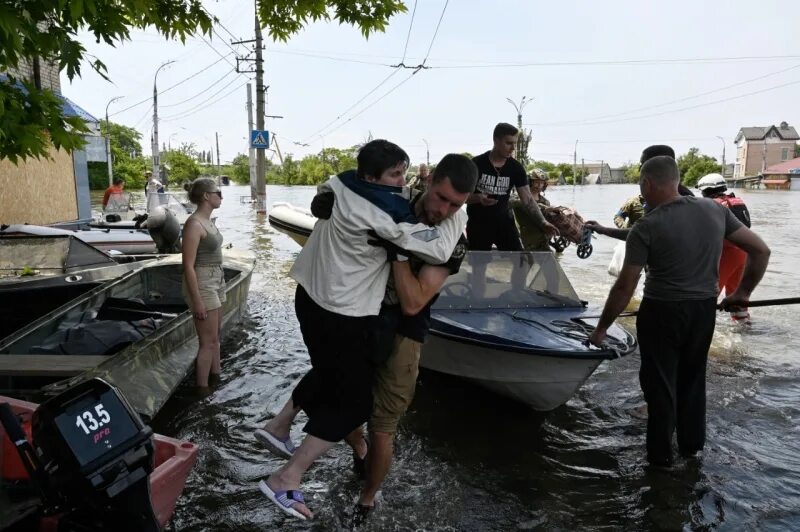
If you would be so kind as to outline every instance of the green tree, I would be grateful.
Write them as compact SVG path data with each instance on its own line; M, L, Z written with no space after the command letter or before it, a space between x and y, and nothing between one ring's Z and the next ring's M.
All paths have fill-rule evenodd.
M163 163L167 170L168 180L174 185L187 181L191 181L200 176L200 168L194 159L190 156L180 151L173 150L162 153L162 157Z
M100 127L101 133L104 137L110 133L110 139L112 162L112 173L113 177L125 179L127 189L138 189L143 187L145 183L144 173L147 167L146 159L142 156L141 135L136 129L112 122L108 126L105 122L101 122ZM89 162L89 173L90 189L103 189L108 186L107 162Z
M638 183L639 179L640 171L640 164L636 163L629 162L620 167L624 172L626 182L631 183Z
M0 71L5 72L36 61L51 61L65 71L70 81L81 74L81 67L87 63L102 76L107 78L107 67L96 57L89 63L85 47L76 39L80 31L91 32L97 41L116 46L130 40L130 30L152 27L165 37L185 42L186 38L196 34L210 35L214 21L199 0L5 0L0 5ZM13 162L30 157L47 156L50 144L70 150L81 147L84 142L81 135L87 128L80 118L64 116L60 99L52 91L12 78L0 83L0 159L7 158ZM391 17L407 9L401 0L257 0L257 9L262 26L274 40L285 41L311 21L333 20L357 26L365 37L385 29ZM21 83L25 90L20 90L17 83Z
M249 161L249 157L244 154L239 154L232 160L232 167L231 176L234 181L239 184L249 184L250 180Z
M685 154L679 157L677 161L680 171L682 182L687 187L694 187L700 178L710 173L721 173L721 167L715 158L710 156L701 154L698 148L694 147Z

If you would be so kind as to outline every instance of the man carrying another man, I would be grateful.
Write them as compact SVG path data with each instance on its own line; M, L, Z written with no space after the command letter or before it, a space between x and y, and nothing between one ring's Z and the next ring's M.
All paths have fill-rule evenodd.
M627 234L625 263L610 292L601 317L589 341L598 347L603 343L608 328L629 303L643 268L648 266L643 297L637 316L637 333L641 354L640 383L648 406L647 457L651 465L669 467L673 460L671 438L676 429L679 453L688 458L703 449L705 441L705 377L708 351L714 331L717 303L718 266L724 239L736 244L748 254L747 266L739 288L722 302L725 306L746 307L751 293L762 277L767 267L770 251L763 241L734 217L728 209L707 199L679 196L680 173L675 159L667 156L656 156L644 163L641 169L640 190L649 208L647 214Z

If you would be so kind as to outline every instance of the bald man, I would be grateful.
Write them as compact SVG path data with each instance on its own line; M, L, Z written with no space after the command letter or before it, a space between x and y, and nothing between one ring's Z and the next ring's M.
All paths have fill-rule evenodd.
M762 239L741 223L729 210L709 199L679 195L680 174L675 159L664 155L651 158L641 167L640 190L650 209L632 228L626 240L626 256L621 272L610 292L601 317L589 341L598 347L603 343L608 328L629 303L643 267L648 266L642 303L639 308L636 327L641 354L640 384L648 407L647 456L651 466L668 467L673 463L672 434L677 430L678 452L685 457L693 456L705 446L705 379L707 356L714 331L718 296L718 268L724 238L748 253L747 266L738 289L721 303L735 307L746 307L750 296L766 270L770 251Z

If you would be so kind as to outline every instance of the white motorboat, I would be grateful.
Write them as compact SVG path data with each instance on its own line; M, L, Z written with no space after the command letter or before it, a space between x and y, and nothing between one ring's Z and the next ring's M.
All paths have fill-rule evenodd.
M581 317L597 313L587 310L551 253L505 252L469 252L459 273L449 278L432 310L431 329L422 350L420 365L429 369L469 379L480 385L542 411L549 411L567 402L602 362L634 353L638 348L633 336L615 324L609 329L607 342L603 348L587 347L586 341L597 320Z
M157 208L163 208L168 210L175 216L181 227L188 217L194 210L192 204L185 201L182 195L167 192L147 194L147 203L145 211L135 210L130 193L112 194L107 204L101 215L92 221L89 225L94 228L113 229L139 229L142 223L150 213L154 212Z
M309 210L288 203L278 202L272 205L268 218L270 225L277 230L286 234L301 246L305 245L317 220Z
M70 230L51 227L25 224L0 225L0 234L10 235L14 234L25 235L71 235L102 251L109 253L117 252L125 254L152 254L157 252L156 244L148 231L141 229L106 229L92 228L76 230Z

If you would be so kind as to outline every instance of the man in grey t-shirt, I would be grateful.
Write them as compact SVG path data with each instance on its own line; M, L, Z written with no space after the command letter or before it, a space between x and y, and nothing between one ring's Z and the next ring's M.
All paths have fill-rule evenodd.
M760 238L737 220L728 209L708 199L678 196L680 176L675 159L660 155L647 161L641 168L640 191L651 209L633 228L627 238L625 263L611 291L598 324L589 341L598 346L603 342L607 329L628 304L644 266L648 266L643 299L637 316L637 333L641 354L640 382L648 407L647 452L649 463L658 466L669 466L672 462L672 433L677 430L678 447L681 456L692 456L705 446L705 374L708 351L714 331L718 291L718 267L724 238L748 252L748 261L740 287L723 301L722 305L746 307L751 294L766 270L771 251Z

